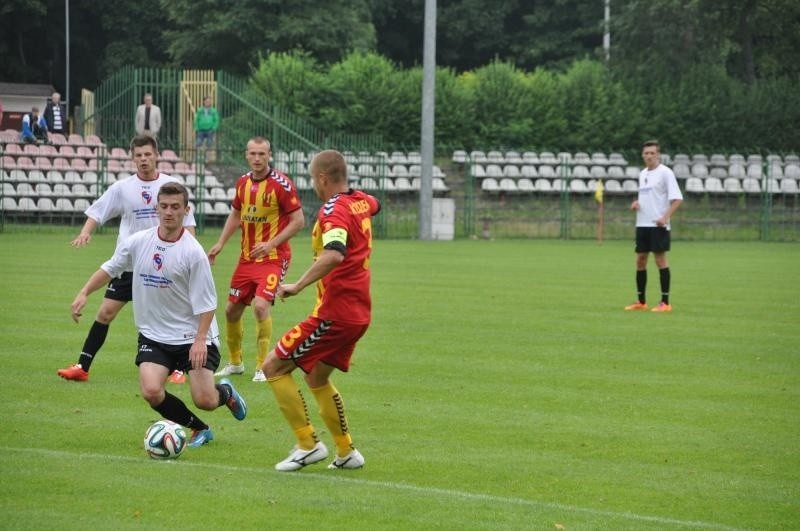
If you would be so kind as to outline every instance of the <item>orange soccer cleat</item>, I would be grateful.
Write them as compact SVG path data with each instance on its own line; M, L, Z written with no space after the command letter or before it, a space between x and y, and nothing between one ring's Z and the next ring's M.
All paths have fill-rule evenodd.
M672 308L670 304L664 302L660 302L660 303L650 311L655 312L671 312Z
M624 310L647 310L648 308L647 304L643 302L638 302L638 301L634 303L625 307Z
M168 381L171 383L181 384L185 382L186 377L183 371L175 370L169 375Z
M57 372L58 375L64 379L68 380L77 381L87 381L89 377L89 373L83 369L79 363L64 369L59 369Z

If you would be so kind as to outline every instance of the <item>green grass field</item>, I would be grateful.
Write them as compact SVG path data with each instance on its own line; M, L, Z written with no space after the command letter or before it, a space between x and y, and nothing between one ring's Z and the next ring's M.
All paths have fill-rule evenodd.
M68 243L76 229L45 228L40 232L20 230L0 234L1 388L3 392L0 475L0 529L311 529L800 529L800 246L793 244L677 242L670 256L673 275L672 314L621 311L634 297L633 251L631 242L543 241L374 242L373 325L358 348L351 373L334 377L345 399L354 439L368 461L361 471L330 471L320 464L290 475L272 470L294 443L266 385L251 382L255 343L252 316L246 321L245 376L235 380L250 406L247 420L237 423L225 408L201 415L214 428L217 440L172 462L150 461L142 450L143 431L158 417L138 395L134 329L130 307L116 321L86 383L62 382L54 371L74 362L103 293L93 294L81 325L71 323L68 308L76 291L114 248L115 230L97 236L88 248L73 250ZM313 303L310 291L274 307L275 337L306 315ZM234 240L215 267L222 325L225 294L237 251ZM291 281L308 265L309 244L306 236L296 240ZM658 276L651 262L649 300L657 301ZM332 441L313 410L312 418L329 448ZM171 390L189 402L187 386L170 385ZM211 230L200 239L207 248L218 234Z

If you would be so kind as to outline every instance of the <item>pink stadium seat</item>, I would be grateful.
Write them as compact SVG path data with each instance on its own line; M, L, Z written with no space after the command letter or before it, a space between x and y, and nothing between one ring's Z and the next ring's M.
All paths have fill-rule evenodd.
M174 164L174 172L184 175L192 173L191 167L185 162L180 161Z
M33 161L30 157L22 156L17 158L17 167L24 170L28 170L37 169Z
M97 171L99 168L99 160L95 158L96 159L90 159L88 162L88 167L90 170Z
M83 138L80 134L70 134L68 138L68 143L74 145L80 145L84 143Z
M76 156L86 159L92 159L96 157L96 154L94 149L87 146L78 146L76 152Z
M31 144L26 144L24 147L23 152L28 155L33 156L35 156L39 154L39 148L37 145Z
M118 147L114 147L116 148L112 148L109 158L113 159L122 160L126 160L130 158L128 153L125 149Z
M52 158L58 156L58 151L54 146L45 144L39 147L39 151L40 155L47 156Z
M63 134L57 133L52 133L48 135L48 137L51 143L55 145L62 145L66 143L66 139Z
M85 139L86 144L88 144L98 146L103 144L99 136L95 135L87 135Z
M161 159L167 161L172 162L176 162L180 161L180 159L174 151L169 149L165 149L161 154Z
M5 145L5 153L12 155L20 155L24 153L23 147L21 145L13 143Z
M75 150L72 146L68 145L63 145L59 147L59 152L62 157L68 158L72 158L76 155Z
M162 160L163 161L159 161L157 167L158 171L166 173L172 173L173 171L173 167L172 163L168 161Z
M17 163L15 158L11 156L7 155L3 155L3 168L8 170L9 169L13 169L17 168Z
M123 171L123 166L119 160L115 159L109 159L107 164L107 168L109 171L117 173L118 172Z
M55 169L62 170L66 170L70 168L70 165L68 160L64 158L60 157L58 157L53 160L53 166Z
M40 156L35 158L35 163L38 169L45 171L49 170L53 168L51 161L51 159L47 157Z
M73 170L80 171L85 171L89 170L89 168L85 160L78 158L74 158L71 163L71 167Z

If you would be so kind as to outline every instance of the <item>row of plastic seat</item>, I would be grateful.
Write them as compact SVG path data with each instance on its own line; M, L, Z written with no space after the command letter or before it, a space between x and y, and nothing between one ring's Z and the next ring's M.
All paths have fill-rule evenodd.
M753 178L761 178L765 173L763 165L759 164L750 164L745 166L738 164L732 164L727 167L709 167L700 163L689 166L685 164L675 164L672 169L677 178L687 178L691 176L700 178L713 177L721 179L732 177L742 179L746 177ZM766 173L769 177L778 178L786 177L791 178L800 178L800 165L796 164L786 164L784 167L776 163L770 163L766 169Z
M57 170L49 170L45 172L38 170L22 170L16 169L9 172L2 171L2 181L19 182L48 182L52 184L63 182L69 183L82 182L90 184L99 182L103 178L104 182L110 184L130 176L129 172L106 172L102 173L90 170L80 172L72 170L63 171ZM193 174L182 175L173 173L171 175L189 187L193 187L200 183L207 187L222 187L223 185L215 175L204 175L202 180Z
M16 183L2 182L2 195L16 197L82 197L95 198L99 196L98 183L89 184L81 182L75 183L59 183L53 184L42 182L33 183L27 182ZM235 192L234 188L213 187L215 188L202 188L203 197L211 199L229 201L233 199ZM193 199L200 190L192 187L188 188L190 199Z
M474 150L468 153L464 150L455 150L452 156L452 161L461 164L486 164L490 163L499 164L533 165L544 164L550 165L569 164L596 165L606 166L610 165L625 166L629 164L621 153L613 153L607 154L598 152L590 154L583 152L578 152L574 154L567 152L556 153L545 151L539 153L532 151L519 152L515 151L508 151L504 152L496 151L485 152L480 150Z
M48 133L48 139L51 144L58 145L62 145L69 144L74 146L85 145L90 145L97 146L104 145L101 139L97 135L87 134L85 138L79 134L75 134L63 135L59 133ZM0 133L0 142L5 143L17 143L20 139L21 132L13 129L6 129Z
M550 178L562 177L562 170L569 176L580 178L604 178L608 177L617 178L638 178L640 171L639 167L631 166L625 168L618 166L590 166L578 165L564 168L551 165L526 165L518 166L514 164L508 164L504 166L497 164L489 164L485 166L479 164L471 165L472 175L477 178L488 177L499 178L503 177L516 178L535 178L539 177Z
M747 178L740 180L737 178L728 177L723 180L715 177L710 177L706 179L701 179L693 177L686 180L685 188L686 192L693 193L745 193L758 194L765 190L770 193L797 194L800 190L798 183L795 179L787 178L780 179L774 178L770 178L765 180L762 187L762 179Z
M486 178L481 181L481 189L487 193L506 192L512 193L519 192L561 192L565 190L578 193L593 193L597 186L597 180L589 180L573 179L567 180L558 178L551 180L543 178L531 179L527 178L513 179L505 177L500 179ZM742 181L734 178L729 178L724 181L714 178L703 180L695 178L689 178L686 183L685 191L689 193L762 193L762 187L760 181L755 179L746 179ZM766 184L766 190L770 193L797 194L800 189L796 180L792 179L767 179ZM630 179L621 182L615 179L603 180L604 191L611 193L638 193L638 182Z
M683 164L687 165L700 164L710 167L717 167L724 168L733 165L738 165L742 166L751 165L763 165L764 163L781 165L790 164L800 164L800 156L793 154L788 154L784 157L777 154L771 154L764 157L759 154L751 154L746 156L741 154L732 154L727 156L720 154L712 154L710 157L704 154L695 154L691 156L687 154L679 153L671 156L662 157L662 161L671 164Z
M84 198L72 199L64 197L58 198L43 197L36 199L28 197L17 198L11 197L3 197L1 203L4 213L12 215L18 213L24 214L73 216L84 213L90 204L89 200ZM230 212L230 203L219 201L213 203L209 201L202 203L204 214L214 216L227 216ZM189 206L193 211L197 213L197 205L190 201Z

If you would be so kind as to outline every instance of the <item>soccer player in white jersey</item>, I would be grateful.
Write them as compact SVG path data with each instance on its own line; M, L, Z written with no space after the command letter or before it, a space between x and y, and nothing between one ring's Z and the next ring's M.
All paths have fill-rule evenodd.
M94 273L76 296L71 307L73 321L78 322L89 295L125 271L132 271L132 286L135 323L139 332L136 362L139 368L141 394L151 407L165 418L191 429L190 446L198 447L214 439L211 429L176 396L166 392L165 385L171 371L176 369L188 372L190 389L194 404L200 409L211 410L226 404L236 419L243 420L246 415L246 404L227 378L214 384L214 372L220 364L219 331L215 316L217 296L209 262L202 246L183 226L184 218L189 215L188 192L180 183L166 183L157 193L158 226L137 232L119 244L113 256Z
M111 185L86 211L87 219L79 235L70 243L74 247L81 247L89 244L96 228L114 218L120 217L119 234L117 240L117 248L130 235L157 225L156 196L159 189L166 182L180 182L175 178L157 171L158 148L156 140L150 136L138 136L133 138L130 145L133 160L137 169L136 173ZM127 302L131 301L131 271L125 271L109 282L104 298L82 348L76 364L57 371L58 375L67 380L84 381L88 380L90 367L107 337L109 326ZM184 217L184 224L193 233L196 224L193 213ZM170 376L170 381L181 384L185 379L182 373L177 372Z
M671 278L667 255L670 248L670 218L684 200L674 174L671 169L660 163L660 147L656 140L644 142L642 156L646 167L640 172L638 198L631 203L631 210L636 211L636 281L638 298L636 302L625 307L625 310L647 310L646 297L647 269L648 255L652 252L660 274L661 302L651 310L655 312L670 312L672 307L669 301L670 282Z

